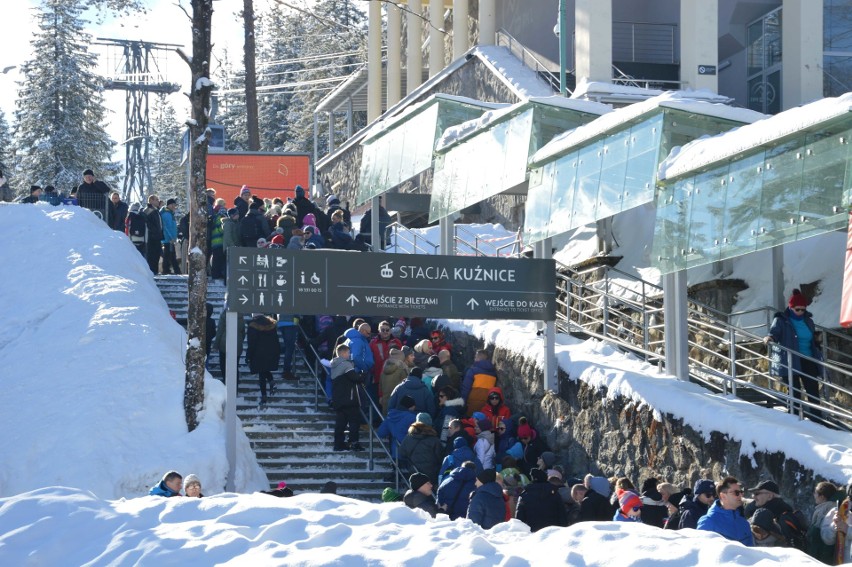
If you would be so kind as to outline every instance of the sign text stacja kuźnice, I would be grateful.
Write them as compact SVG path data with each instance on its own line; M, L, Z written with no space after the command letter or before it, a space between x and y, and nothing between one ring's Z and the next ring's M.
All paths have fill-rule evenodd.
M228 309L241 313L346 314L436 317L467 319L492 319L553 320L555 316L555 265L554 260L444 256L347 252L340 251L239 248L229 248Z

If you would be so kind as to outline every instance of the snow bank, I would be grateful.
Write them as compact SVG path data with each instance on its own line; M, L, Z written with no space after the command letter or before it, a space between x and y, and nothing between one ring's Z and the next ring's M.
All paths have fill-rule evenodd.
M141 495L170 468L199 475L207 494L223 490L227 468L224 438L224 385L208 376L205 382L205 404L198 429L188 434L183 409L185 331L173 320L145 262L124 234L112 230L87 210L77 207L54 207L41 203L34 205L0 204L0 262L5 272L0 302L0 362L3 392L0 400L0 448L0 495L14 494L44 486L63 485L88 490L104 498ZM236 485L239 490L254 490L267 484L244 435L240 440Z

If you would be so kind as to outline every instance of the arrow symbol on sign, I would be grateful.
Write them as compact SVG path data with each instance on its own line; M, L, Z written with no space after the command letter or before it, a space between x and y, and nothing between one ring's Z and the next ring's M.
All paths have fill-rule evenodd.
M244 295L243 295L239 298L243 305L244 305L248 302L248 298Z
M239 264L247 264L247 257L241 256L239 258Z
M359 302L359 299L353 294L352 294L345 300L350 303L351 306L354 306L355 303Z
M474 309L480 304L474 299L476 298L471 298L467 303L467 305L469 305L472 311Z
M240 277L238 281L242 284L246 284L248 280L247 279L244 275Z

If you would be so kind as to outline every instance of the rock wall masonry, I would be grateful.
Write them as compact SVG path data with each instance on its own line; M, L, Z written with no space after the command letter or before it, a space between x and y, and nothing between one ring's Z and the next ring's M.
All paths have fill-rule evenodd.
M569 474L580 476L590 472L608 477L627 475L638 487L644 479L653 476L680 486L692 486L699 477L718 480L728 475L736 476L746 487L754 487L762 480L771 478L779 484L783 498L795 508L807 512L813 508L813 489L817 482L825 480L784 454L747 451L752 457L744 455L740 443L722 432L700 433L671 414L662 415L662 421L655 420L653 409L621 397L608 400L606 390L597 391L579 380L573 380L560 370L558 394L542 391L542 370L524 356L498 348L490 348L471 335L455 332L453 336L456 353L465 360L456 361L461 369L469 365L477 348L487 348L498 371L498 385L503 389L514 417L526 415L545 438Z

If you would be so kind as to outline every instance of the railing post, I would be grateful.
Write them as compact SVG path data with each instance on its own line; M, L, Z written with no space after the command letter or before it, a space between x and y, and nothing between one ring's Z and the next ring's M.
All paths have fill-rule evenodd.
M609 305L608 297L609 295L609 272L610 271L606 270L605 275L604 285L603 308L603 336L608 338Z
M647 363L649 359L650 346L649 342L650 337L649 322L649 315L648 313L649 307L646 294L645 281L642 279L642 305L643 327L643 348L645 360Z
M369 449L368 471L374 471L374 442L372 433L373 431L373 410L374 412L373 404L370 400L369 394L367 395L368 403L368 428L369 426L368 433L369 438L368 443Z
M736 347L735 330L733 327L729 327L729 357L731 384L731 390L733 395L736 396Z
M794 401L795 397L794 388L792 364L792 357L789 351L784 351L787 361L788 387L788 412L793 416L795 412Z

